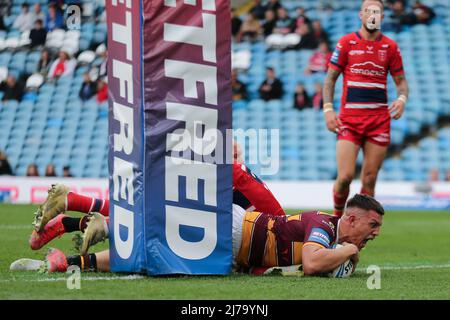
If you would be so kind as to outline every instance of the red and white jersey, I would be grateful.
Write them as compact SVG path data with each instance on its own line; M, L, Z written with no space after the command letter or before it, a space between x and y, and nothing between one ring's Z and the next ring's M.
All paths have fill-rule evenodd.
M358 31L344 36L338 42L335 50L328 66L343 73L343 91L341 109L341 115L370 115L375 114L388 113L387 80L388 71L394 77L404 74L402 58L397 43L391 39L381 34L375 41L364 40Z

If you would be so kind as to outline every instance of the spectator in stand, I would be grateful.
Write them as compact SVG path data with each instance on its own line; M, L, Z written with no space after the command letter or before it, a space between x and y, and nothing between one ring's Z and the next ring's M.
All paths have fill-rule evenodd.
M312 31L314 35L318 42L327 42L329 45L329 37L328 33L324 30L320 20L314 20L312 23Z
M324 42L320 42L319 47L311 57L309 61L309 63L305 71L305 75L310 75L314 73L326 73L328 69L328 64L331 58L332 54L330 51L329 46L327 42L323 41Z
M407 0L386 0L385 2L387 7L392 10L394 3L398 1L402 2L402 3L406 8L407 4Z
M4 82L0 83L0 91L4 92L3 98L2 96L2 101L6 101L13 100L20 101L22 97L23 93L23 85L17 81L17 79L12 75L8 75L8 76Z
M315 85L315 92L312 98L312 106L315 110L319 110L323 108L323 97L322 95L323 87L321 83L317 82Z
M108 100L108 86L106 81L102 78L101 78L97 81L97 85L96 102L100 104Z
M232 70L231 78L232 94L232 99L233 101L246 100L247 98L247 89L245 84L238 80L237 75L238 75L236 70Z
M40 3L35 3L32 14L33 16L33 21L36 22L37 20L41 20L44 27L44 22L46 19L46 15L42 12Z
M265 13L265 19L262 27L264 36L266 37L272 34L275 27L277 21L275 13L273 10L267 10Z
M447 170L445 173L445 181L450 181L450 170Z
M310 26L307 24L303 24L298 30L297 28L297 33L300 35L301 39L299 44L295 46L295 49L316 49L318 46L318 42L311 30Z
M50 4L48 8L48 11L46 19L46 28L48 32L50 32L56 29L60 29L64 28L64 23L63 16L61 12L56 6L55 4Z
M270 67L268 68L267 69L266 78L259 88L260 98L266 101L272 100L275 99L281 99L283 92L283 87L282 82L278 79L276 78L274 69Z
M431 169L429 173L428 181L431 182L438 182L440 179L439 175L439 171L436 169Z
M261 0L253 0L253 5L249 12L249 13L254 14L255 17L259 20L263 20L265 16L266 7L262 5Z
M29 12L29 4L27 3L23 3L22 6L22 11L17 17L14 22L12 28L17 29L22 32L31 30L33 27L34 21L33 16L31 12Z
M304 25L310 25L311 21L310 20L306 15L305 13L305 9L303 7L299 7L296 11L297 13L297 17L295 23L296 28L296 32L298 32L300 28Z
M273 33L285 35L293 32L295 28L295 21L290 18L286 9L282 7L280 7L277 12L278 17L275 24L275 28L273 29Z
M45 45L46 40L47 32L43 25L43 21L39 19L37 20L36 20L34 29L31 30L30 33L29 37L31 41L31 46L32 48Z
M73 177L70 171L70 167L68 166L64 166L63 169L63 177Z
M420 1L416 1L416 2L413 7L413 13L416 17L416 19L417 23L422 24L428 24L436 15L433 9L427 6Z
M311 100L308 95L303 84L297 84L295 91L294 98L294 108L299 109L297 110L302 110L306 108L310 108L312 107Z
M31 164L27 167L26 176L31 177L39 177L39 173L38 168L36 164Z
M74 70L76 66L76 62L75 60L70 58L70 56L67 51L63 50L62 49L59 53L59 57L52 64L49 71L48 76L50 78L57 78L61 76L63 76L70 75Z
M1 150L0 153L0 175L13 175L11 167L5 153L4 154Z
M39 59L37 71L44 76L47 76L48 73L51 65L52 58L50 53L49 50L45 49L44 49L41 54L40 61Z
M248 41L252 42L256 40L261 33L262 29L260 23L253 14L248 14L245 20L242 25L240 30L236 38L236 41L239 42L244 41Z
M0 13L0 30L6 30L6 26L5 26L3 14Z
M45 176L48 177L56 177L56 175L55 166L52 164L48 164L46 167L45 172Z
M242 21L236 13L234 8L232 8L231 11L231 22L232 36L235 37L236 37L239 31L242 24Z
M412 13L407 13L406 10L405 5L402 1L398 0L393 3L392 8L392 13L389 19L385 25L385 30L390 31L400 32L403 26L407 26L414 25L417 21L416 16Z
M81 88L79 92L79 96L82 101L86 101L93 97L96 93L97 88L97 84L91 79L90 74L89 72L85 72L83 75L83 82Z
M265 7L265 11L269 10L273 10L277 16L278 13L278 9L282 7L282 6L278 0L269 0Z

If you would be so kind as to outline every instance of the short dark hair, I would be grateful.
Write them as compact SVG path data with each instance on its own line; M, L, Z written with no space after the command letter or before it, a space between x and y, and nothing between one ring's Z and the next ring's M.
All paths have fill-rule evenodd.
M367 210L367 211L372 210L376 212L380 215L384 215L385 211L381 204L374 198L368 195L358 194L357 194L347 201L346 208L358 208L362 209Z
M384 1L382 0L371 0L371 1L375 1L380 3L381 4L383 9L384 9ZM368 1L370 0L362 0L361 6L367 1Z

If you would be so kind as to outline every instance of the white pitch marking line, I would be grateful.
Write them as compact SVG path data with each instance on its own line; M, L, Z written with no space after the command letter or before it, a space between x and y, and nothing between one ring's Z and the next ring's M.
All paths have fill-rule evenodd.
M27 225L23 224L19 225L14 225L0 224L0 229L3 230L24 230L29 229L31 231L33 228L31 222L28 226L28 223Z
M380 266L381 271L382 270L407 270L426 269L435 269L450 268L450 264L444 264L440 265L426 265L406 266ZM356 271L364 271L368 268L366 267L359 267L361 268L356 268Z
M440 265L428 265L406 266L380 266L380 270L405 270L428 269L437 269L450 268L450 264L444 264ZM95 277L90 276L86 277L81 277L81 281L101 281L124 280L137 280L141 279L150 278L142 275L129 275L127 276L121 276L113 277L109 276L101 277L103 276ZM28 282L46 282L67 281L67 278L63 277L59 277L57 278L29 279L22 279L18 278L14 279L4 279L0 280L0 283L4 283L21 281ZM356 271L365 271L367 268L357 268Z
M101 281L122 280L131 280L144 279L145 277L141 275L131 275L127 276L107 277L91 277L93 276L83 277L82 275L81 280L84 281ZM23 279L19 278L11 279L4 279L0 280L0 282L15 282L19 281L30 282L48 282L67 281L68 278L63 277L57 277L59 278L54 278L32 279Z

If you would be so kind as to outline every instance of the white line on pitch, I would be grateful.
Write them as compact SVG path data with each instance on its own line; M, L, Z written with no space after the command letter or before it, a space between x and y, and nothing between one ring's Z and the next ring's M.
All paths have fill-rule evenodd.
M141 275L130 275L126 276L102 276L94 277L90 276L81 278L82 281L102 281L125 280L136 280L148 278L142 275ZM380 266L380 270L405 270L428 269L437 269L450 268L450 264L444 264L440 265L427 265L405 266ZM0 280L0 283L4 283L20 281L31 282L48 282L67 281L67 278L63 277L59 277L57 278L29 279L23 279L19 278L13 279L4 279ZM365 271L367 267L363 268L361 267L356 269L356 271Z
M109 276L103 277L102 276L96 277L89 276L87 277L81 277L82 282L83 281L101 281L122 280L133 280L142 279L145 277L141 275L130 275L126 276L120 276L112 277L114 276L107 277ZM68 278L63 277L57 277L59 278L54 278L32 279L23 279L19 278L11 279L4 279L0 280L0 282L15 282L19 281L32 282L48 282L67 281Z
M381 271L382 270L407 270L426 269L435 269L450 268L450 264L444 264L440 265L426 265L406 266L380 266ZM368 266L364 267L360 267L355 270L357 271L364 271L366 270Z
M29 224L14 225L0 224L0 229L5 230L24 230L28 229L31 231L33 228L31 223Z

